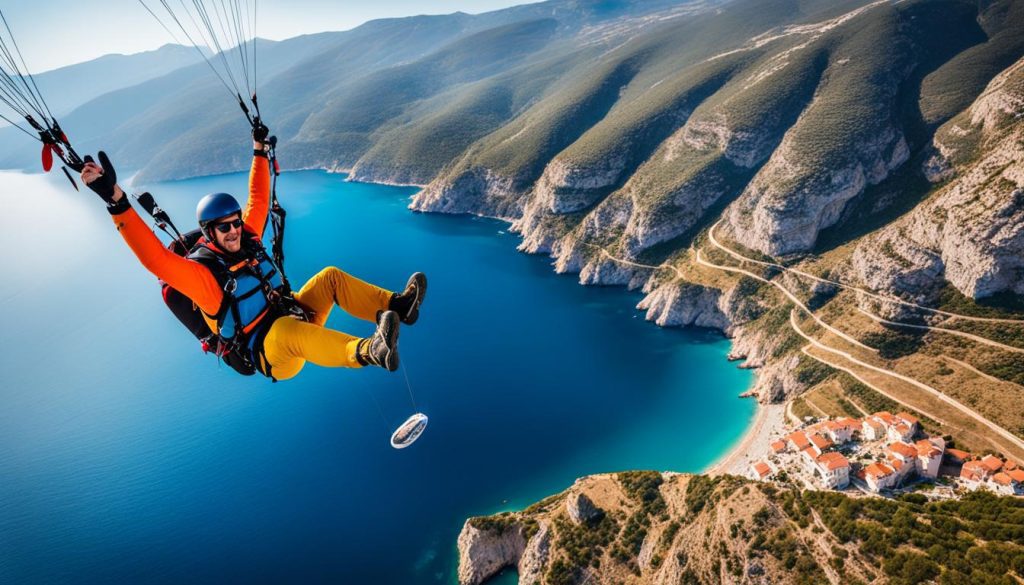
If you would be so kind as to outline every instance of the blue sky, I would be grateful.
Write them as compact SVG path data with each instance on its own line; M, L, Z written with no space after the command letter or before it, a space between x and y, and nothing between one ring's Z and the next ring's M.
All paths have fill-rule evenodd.
M133 53L156 48L173 40L145 10L138 0L0 0L0 6L8 20L31 70L37 72L88 60L110 53ZM345 0L258 0L257 36L278 40L308 33L330 30L347 30L371 19L422 14L444 14L458 11L478 13L514 5L525 4L534 0ZM159 0L146 0L150 7L159 7ZM179 0L169 0L172 6Z

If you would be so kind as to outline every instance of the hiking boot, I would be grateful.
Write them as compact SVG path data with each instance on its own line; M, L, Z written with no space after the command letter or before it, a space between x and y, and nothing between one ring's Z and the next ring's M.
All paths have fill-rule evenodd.
M398 293L394 294L389 303L389 309L397 312L402 323L409 325L414 324L418 319L420 306L424 300L427 288L427 282L425 274L421 272L416 272L409 279L405 289L402 293Z
M399 367L399 357L397 344L399 331L399 318L397 312L388 310L380 313L377 320L377 329L372 337L363 339L359 344L357 350L357 360L363 365L373 365L381 367L393 372Z

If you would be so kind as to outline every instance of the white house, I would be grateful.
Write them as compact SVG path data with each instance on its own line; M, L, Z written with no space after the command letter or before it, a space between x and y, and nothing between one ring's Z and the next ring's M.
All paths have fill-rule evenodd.
M748 475L751 479L760 480L766 479L772 475L774 471L770 464L765 461L757 461L751 465Z
M935 479L938 475L944 453L945 441L940 437L931 437L933 438L919 440L915 444L918 453L916 462L917 472L920 476L931 479Z
M871 463L865 470L865 479L868 486L873 492L878 492L884 489L892 488L899 480L896 470L884 463Z
M881 440L886 434L886 427L883 422L880 421L873 417L868 417L862 423L862 427L861 432L864 439L870 441Z
M887 438L892 441L899 441L906 442L911 440L916 432L914 427L903 422L899 422L896 424L888 427L886 433Z
M841 454L837 452L828 452L817 457L816 464L816 469L817 475L821 477L824 487L831 489L840 489L846 487L849 483L849 477L850 465L847 459Z

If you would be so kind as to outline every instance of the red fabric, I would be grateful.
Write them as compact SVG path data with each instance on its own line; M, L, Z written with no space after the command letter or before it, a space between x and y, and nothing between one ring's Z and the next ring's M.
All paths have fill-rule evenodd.
M53 145L47 143L43 145L42 152L42 166L44 171L48 172L52 169L53 161Z

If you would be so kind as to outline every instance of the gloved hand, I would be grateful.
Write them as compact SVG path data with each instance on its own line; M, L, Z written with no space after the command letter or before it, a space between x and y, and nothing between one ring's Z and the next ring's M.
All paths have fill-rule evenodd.
M80 176L84 184L105 201L109 207L115 205L114 199L117 181L116 172L106 153L101 150L98 154L100 165L96 164L92 157L88 155L83 158L85 165Z
M269 128L265 125L262 122L258 117L254 121L254 125L252 131L253 140L260 143L266 143L268 137L270 132Z

